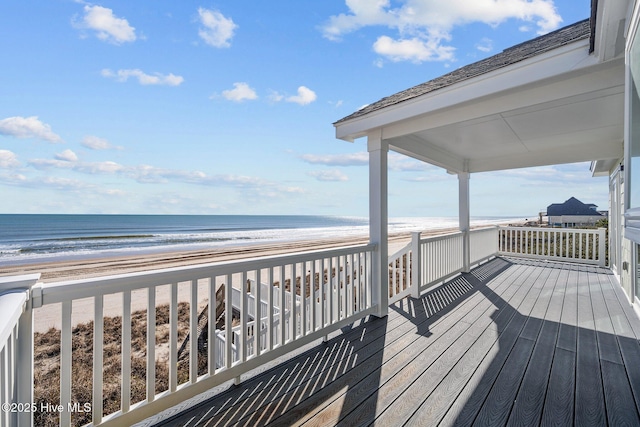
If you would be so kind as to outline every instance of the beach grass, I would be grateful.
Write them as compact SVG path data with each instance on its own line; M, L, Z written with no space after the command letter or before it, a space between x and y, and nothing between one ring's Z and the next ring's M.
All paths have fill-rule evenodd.
M52 328L45 333L34 333L34 398L37 408L42 404L60 404L60 343L61 333L59 329ZM121 405L122 317L104 317L103 369L103 411L105 415L118 411ZM72 394L71 401L83 404L92 401L93 375L93 321L76 325L72 330ZM132 313L131 346L131 404L146 400L146 358L147 312L143 310ZM165 346L168 350L169 332L169 305L156 306L156 346L157 356L155 366L155 392L160 393L168 389L169 368L168 363L168 351L161 351ZM189 327L189 303L178 303L178 341L185 340ZM45 427L59 426L59 416L57 412L44 412L36 411L34 415L34 425ZM188 359L182 359L178 365L178 385L188 381ZM72 413L72 425L83 425L91 422L91 413ZM206 372L206 358L199 357L199 374Z

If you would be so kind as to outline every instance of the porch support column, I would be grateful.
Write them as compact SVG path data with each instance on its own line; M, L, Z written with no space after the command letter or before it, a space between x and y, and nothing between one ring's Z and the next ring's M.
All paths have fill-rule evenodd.
M470 226L470 209L469 186L469 172L462 172L458 174L459 184L459 229L462 233L463 237L463 251L462 255L463 259L463 272L470 272L470 238L469 234Z
M377 245L377 249L374 253L372 267L372 303L378 306L377 317L385 317L388 313L389 298L388 283L388 174L388 143L382 140L381 130L368 135L369 169L369 224L370 243Z

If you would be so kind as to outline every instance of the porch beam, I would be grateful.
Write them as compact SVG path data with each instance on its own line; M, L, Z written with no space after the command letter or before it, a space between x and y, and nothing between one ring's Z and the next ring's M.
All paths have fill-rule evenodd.
M465 164L463 159L431 144L414 135L408 135L397 139L388 140L392 150L399 153L416 159L448 170L454 172L459 172L463 170Z
M373 258L372 275L372 303L378 307L375 315L382 318L388 314L389 293L388 288L388 167L388 153L389 147L387 142L383 140L381 130L367 135L368 139L369 165L369 213L370 243L375 244L376 248Z
M470 209L469 186L469 181L470 177L468 172L458 173L459 187L459 229L462 233L463 237L463 272L470 272L470 237L469 233L470 227Z

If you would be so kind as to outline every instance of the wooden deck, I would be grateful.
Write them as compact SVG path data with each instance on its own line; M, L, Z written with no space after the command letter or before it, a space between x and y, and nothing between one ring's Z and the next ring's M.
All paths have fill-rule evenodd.
M497 258L416 299L406 299L392 306L388 317L361 322L308 351L156 425L206 426L247 425L279 425L332 426L377 425L382 426L497 425L640 425L640 323L610 271L596 267L550 262Z

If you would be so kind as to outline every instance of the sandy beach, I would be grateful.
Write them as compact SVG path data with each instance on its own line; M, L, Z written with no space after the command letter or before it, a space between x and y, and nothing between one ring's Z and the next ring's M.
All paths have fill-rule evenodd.
M54 262L0 267L0 276L40 273L42 283L48 283L162 269L277 255L306 251L313 251L368 243L368 237L364 236L360 238L340 238L310 241L292 241L284 243L256 245L238 246L208 250L163 253L134 256ZM35 332L45 332L51 327L60 328L60 304L42 306L35 313ZM73 325L93 320L93 298L73 302ZM120 316L122 312L122 294L105 295L104 316ZM389 235L389 254L392 254L410 242L410 233ZM132 292L132 311L147 309L147 290ZM159 286L156 296L157 306L169 302L169 286ZM178 301L189 301L189 291L187 286L179 286ZM421 233L424 236L442 234L456 231L456 229L439 229ZM206 295L208 283L200 281L198 295Z

